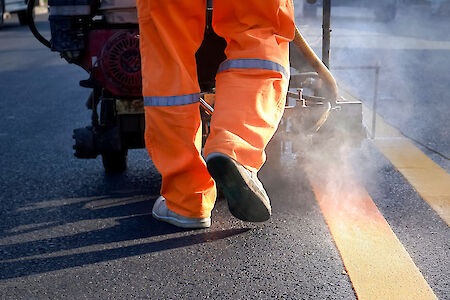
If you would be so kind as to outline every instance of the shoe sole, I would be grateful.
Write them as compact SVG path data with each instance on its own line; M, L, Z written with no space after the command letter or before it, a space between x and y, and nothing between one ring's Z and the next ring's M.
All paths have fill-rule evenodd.
M210 174L222 190L227 200L229 209L232 215L241 220L251 222L263 222L268 220L271 215L271 211L270 202L265 192L258 187L249 176L241 174L245 170L240 171L241 167L231 158L224 156L216 156L207 160L207 168Z
M168 217L162 216L160 216L154 212L152 212L152 215L156 220L165 222L181 228L192 229L198 229L209 228L211 225L211 220L196 223L184 222L177 219L173 217L167 216Z

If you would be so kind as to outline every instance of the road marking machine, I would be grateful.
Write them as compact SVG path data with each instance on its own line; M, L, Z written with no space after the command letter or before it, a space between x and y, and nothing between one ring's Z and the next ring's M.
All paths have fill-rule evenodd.
M47 40L38 31L32 19L32 12L35 0L28 0L29 26L35 37L48 48L59 53L67 62L81 66L89 75L87 79L80 81L80 86L93 89L86 103L87 108L92 111L91 124L87 127L75 129L73 133L75 156L79 158L95 158L101 155L105 171L110 172L120 172L125 170L127 165L127 154L129 149L144 148L144 107L141 91L141 76L138 19L134 0L48 0L51 39ZM278 132L269 145L269 157L270 161L281 160L287 144L292 146L289 151L296 151L295 145L303 145L299 148L320 151L320 147L316 148L318 141L332 138L336 140L349 139L358 143L366 136L362 124L362 103L358 101L347 101L339 93L336 81L328 69L330 44L330 0L324 0L323 5L323 45L322 62L317 56L296 28L295 40L291 43L291 75L285 113L280 125ZM207 19L203 42L196 54L199 84L203 94L200 111L203 122L203 137L207 137L210 118L213 113L214 100L215 75L221 62L226 59L224 52L226 43L224 39L216 35L211 25L213 10L209 0L207 8Z

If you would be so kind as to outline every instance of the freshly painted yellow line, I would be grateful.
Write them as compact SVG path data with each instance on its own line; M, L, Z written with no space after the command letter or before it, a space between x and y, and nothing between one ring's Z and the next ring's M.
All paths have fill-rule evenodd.
M396 129L385 122L381 116L376 115L376 124L375 137L373 142L379 150L382 153L387 157L398 171L403 175L419 194L436 212L450 227L450 176L447 172L434 162ZM367 107L363 107L363 113L366 124L372 124L371 119L372 113Z
M450 175L436 164L417 148L408 140L404 139L394 140L381 140L375 139L374 143L377 147L403 175L415 189L419 194L436 212L450 227Z
M343 163L333 165L329 163L323 164L318 161L314 161L314 172L306 167L305 169L316 197L334 240L340 253L348 275L352 283L358 299L437 299L433 292L403 246L392 231L390 227L364 188L358 184L347 164ZM320 170L320 175L316 170Z
M400 131L385 122L381 116L376 113L376 122L375 135L373 142L380 152L390 160L393 165L408 181L418 193L443 220L450 226L450 175L414 145L412 141L404 136ZM372 132L372 111L367 107L363 105L363 120L367 127L369 132ZM342 95L349 100L357 100L354 96L341 89Z

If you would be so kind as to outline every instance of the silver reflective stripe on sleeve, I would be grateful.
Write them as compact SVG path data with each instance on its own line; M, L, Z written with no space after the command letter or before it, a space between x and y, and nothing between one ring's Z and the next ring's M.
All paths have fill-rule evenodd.
M233 59L231 60L226 60L220 65L217 73L227 70L232 69L260 69L271 70L275 71L280 72L288 79L290 75L288 71L281 65L275 62L269 60L257 59Z
M186 105L195 103L199 102L199 99L201 94L199 93L195 93L197 94L193 94L174 96L164 96L148 97L144 97L144 106L148 106L147 107L151 106L155 107L156 106L173 106Z

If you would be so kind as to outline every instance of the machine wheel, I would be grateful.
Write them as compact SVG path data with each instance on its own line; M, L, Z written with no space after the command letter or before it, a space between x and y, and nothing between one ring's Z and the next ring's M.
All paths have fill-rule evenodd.
M102 160L105 171L105 172L112 173L119 173L125 171L127 167L127 150L123 150L123 151L104 153L100 155L102 155Z
M4 0L0 0L0 28L4 27L3 26L4 20Z

